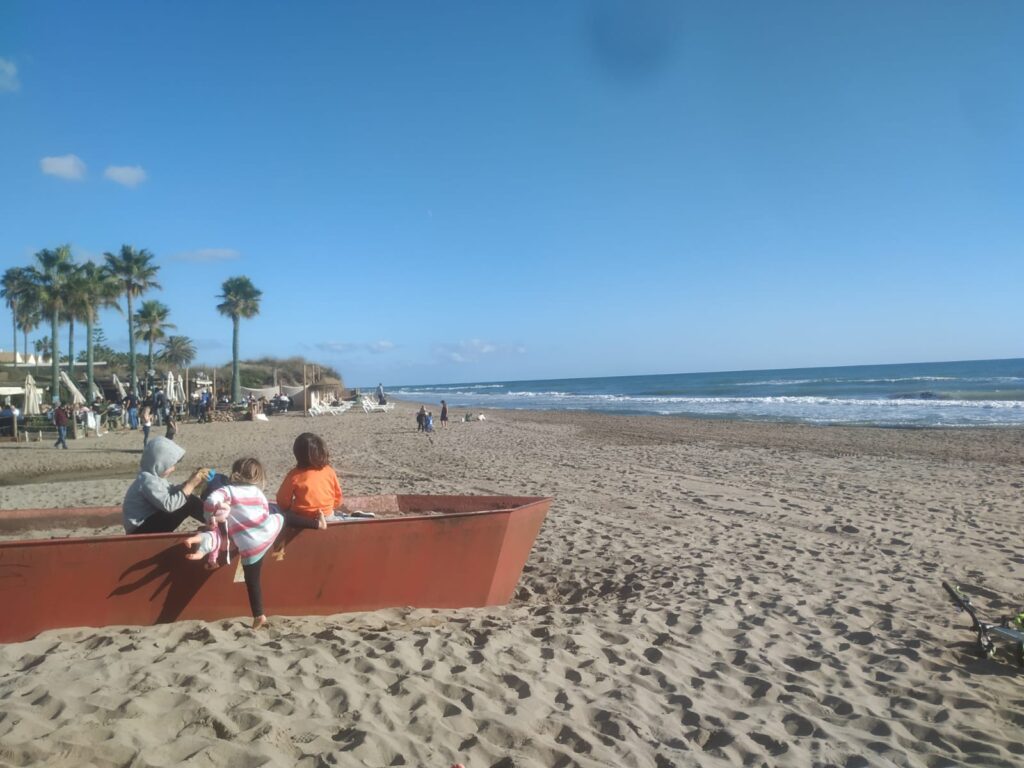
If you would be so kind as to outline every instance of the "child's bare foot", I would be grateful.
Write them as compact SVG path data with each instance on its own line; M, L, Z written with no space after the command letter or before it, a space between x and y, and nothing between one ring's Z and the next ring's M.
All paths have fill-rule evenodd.
M260 615L256 617L255 616L253 621L252 628L255 631L267 625L267 619L265 615Z
M317 518L317 528L320 530L324 530L327 528L327 524L325 516L322 512L319 512Z
M186 553L186 559L195 560L201 559L204 555L197 549L201 541L201 534L196 534L189 537L183 541L183 545L191 551Z

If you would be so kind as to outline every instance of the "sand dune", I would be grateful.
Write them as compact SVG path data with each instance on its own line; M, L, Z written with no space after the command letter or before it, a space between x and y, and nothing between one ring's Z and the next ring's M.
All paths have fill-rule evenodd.
M873 766L1020 765L1024 760L1024 696L1011 653L978 660L963 616L954 613L939 585L944 577L978 586L977 602L997 613L1024 602L1021 504L1024 433L1017 430L890 430L819 428L611 416L495 412L484 423L457 423L429 438L415 432L412 405L390 413L181 427L187 465L227 466L248 447L267 465L273 488L291 465L290 442L300 431L319 431L328 441L346 492L545 494L556 498L511 606L460 611L396 610L305 619L272 618L269 630L254 634L238 621L56 631L0 650L0 763L15 765L254 765L485 766ZM0 506L6 508L118 503L138 460L139 435L124 434L77 442L66 452L42 444L0 445Z

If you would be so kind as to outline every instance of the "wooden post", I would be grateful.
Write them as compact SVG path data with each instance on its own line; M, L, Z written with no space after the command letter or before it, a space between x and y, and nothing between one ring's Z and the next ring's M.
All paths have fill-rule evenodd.
M307 381L307 368L306 364L303 364L303 390L304 412L304 416L308 416L309 395Z
M216 382L217 376L217 372L216 368L213 369L212 386L212 396L211 398L212 402L211 404L214 412L216 411L217 397L217 386Z

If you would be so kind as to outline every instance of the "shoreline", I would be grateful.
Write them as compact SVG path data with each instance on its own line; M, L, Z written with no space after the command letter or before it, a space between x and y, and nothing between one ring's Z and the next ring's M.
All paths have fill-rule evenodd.
M238 620L54 631L0 650L0 761L47 764L47 755L71 754L78 763L145 760L171 764L203 751L211 762L318 764L323 755L370 764L565 766L676 765L933 765L935 758L1007 767L1019 763L1017 670L1008 647L992 660L977 658L963 614L955 614L939 583L948 578L972 589L985 616L1007 612L1023 599L1024 558L1019 553L1024 430L1003 428L898 430L559 412L483 410L485 422L455 422L429 436L415 432L415 404L399 400L393 412L179 426L187 455L175 478L197 463L221 467L248 449L267 466L269 496L292 463L291 442L300 431L318 431L327 441L346 496L379 493L496 493L555 497L510 605L476 610L394 610L323 617L271 618L267 632L249 632L241 594ZM102 475L137 468L142 435L131 433L77 441L65 452L44 444L0 444L4 479L75 473L72 480L0 485L0 508L119 504L128 482ZM43 690L50 704L31 706Z

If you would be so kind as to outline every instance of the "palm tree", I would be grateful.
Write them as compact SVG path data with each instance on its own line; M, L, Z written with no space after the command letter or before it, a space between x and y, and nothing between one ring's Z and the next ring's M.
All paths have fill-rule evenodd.
M109 272L120 282L121 293L126 296L129 333L129 350L131 387L133 392L138 393L137 361L135 351L135 342L133 300L151 288L160 289L160 285L155 279L160 267L152 264L153 255L145 249L137 250L129 245L122 245L119 254L104 253Z
M51 345L49 336L44 336L34 341L33 346L36 353L41 356L49 356L51 353Z
M23 335L24 359L28 361L28 337L30 333L38 328L43 319L36 288L34 284L30 284L29 289L23 294L19 303L18 314L18 323Z
M96 396L94 381L94 337L93 328L98 319L99 309L112 308L120 309L117 300L120 294L120 286L118 282L106 268L89 261L79 267L79 274L86 289L83 294L80 304L80 318L86 325L87 330L86 355L86 366L88 402L92 403Z
M17 336L22 308L28 303L27 299L32 286L31 276L27 268L13 267L6 270L0 280L0 292L12 314L13 332L13 343L12 350L14 354L12 358L12 365L16 365L17 341Z
M164 342L163 348L159 355L159 359L170 366L180 368L188 366L196 358L196 349L194 344L188 336L173 335L168 337Z
M70 246L64 245L54 249L43 249L35 254L37 264L29 268L41 311L50 318L51 330L51 396L55 399L60 397L59 378L59 356L56 343L61 313L65 310L65 285L72 267Z
M229 277L222 285L222 294L217 297L224 300L216 307L221 314L233 318L232 400L237 403L241 398L241 390L239 370L239 322L241 318L252 318L258 314L262 292L254 286L247 276Z
M75 320L84 319L88 300L87 293L89 288L81 271L80 265L72 264L66 276L63 287L63 294L64 316L69 325L68 350L68 376L74 383L74 342Z
M170 308L155 299L143 302L135 317L136 333L140 340L147 341L149 345L148 354L148 370L154 370L154 343L166 337L165 330L176 328L174 324L166 322L170 312Z

